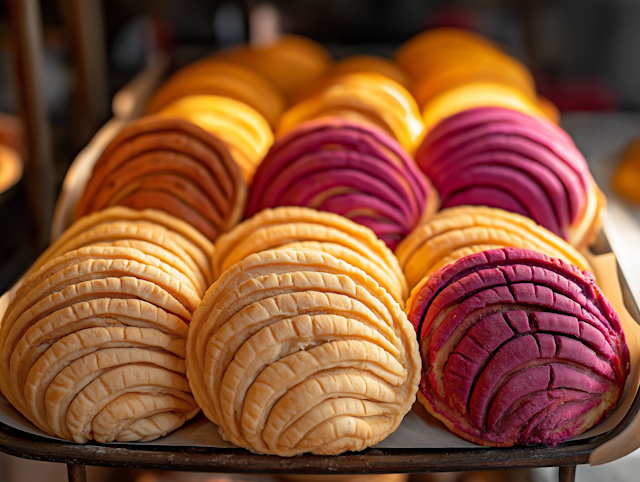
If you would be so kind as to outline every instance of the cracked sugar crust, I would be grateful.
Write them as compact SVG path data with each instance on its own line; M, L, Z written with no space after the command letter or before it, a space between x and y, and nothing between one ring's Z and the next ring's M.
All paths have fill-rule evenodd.
M605 416L619 401L629 368L629 354L618 316L595 284L593 275L565 262L533 251L511 248L504 248L476 254L463 258L433 274L414 290L407 306L409 317L418 334L423 364L419 398L428 410L459 436L482 445L499 446L542 444L553 446L585 431Z
M279 249L252 255L226 271L205 296L192 321L187 346L187 373L194 396L208 417L220 425L223 437L254 452L290 456L306 452L336 454L346 450L361 450L388 436L398 425L413 403L419 374L419 364L415 334L394 299L364 272L327 254L312 250Z

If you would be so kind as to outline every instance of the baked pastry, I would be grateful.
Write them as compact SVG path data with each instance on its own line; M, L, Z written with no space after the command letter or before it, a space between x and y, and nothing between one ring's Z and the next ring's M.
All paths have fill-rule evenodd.
M401 46L395 57L397 62L409 72L412 77L411 91L424 115L428 129L441 119L467 108L486 106L494 106L523 109L526 113L546 116L556 124L559 114L556 106L548 100L537 95L533 76L526 66L513 57L501 51L497 45L485 38L469 31L453 28L439 28L426 31L414 37Z
M331 62L331 55L323 46L306 37L287 34L281 36L275 44L261 47L254 47L247 44L217 53L216 57L224 60L242 65L258 72L271 81L289 99L295 97L299 91L305 88L324 74Z
M375 280L392 295L397 302L403 305L408 295L406 283L395 256L375 235L371 230L339 215L301 207L281 207L274 209L266 209L240 224L217 240L212 264L216 280L227 269L252 254L282 247L313 249L327 253L364 271Z
M78 217L115 205L125 206L135 209L151 208L161 210L186 221L211 240L235 225L243 214L247 191L246 184L224 144L219 140L196 125L181 119L172 119L150 116L134 121L124 128L107 147L96 163L76 211Z
M81 219L39 259L18 287L0 324L0 388L9 402L40 429L53 436L76 442L149 441L175 430L199 412L186 378L185 349L188 325L200 301L197 284L202 279L194 279L194 268L187 266L188 250L199 250L188 238L208 242L187 224L161 212L141 211L140 219L110 222L108 218L120 213L119 219L130 219L136 215L124 208L111 208L100 224L101 212ZM162 220L178 228L173 232L163 226Z
M445 91L472 82L493 82L513 87L533 99L536 93L534 80L528 69L516 59L501 51L498 46L486 38L466 30L451 28L437 28L428 30L412 38L401 46L395 54L395 59L414 79L413 93L421 109L433 98Z
M412 160L394 140L378 128L334 117L307 122L300 125L276 142L258 169L251 186L246 215L251 217L264 208L282 206L302 206L337 213L369 228L392 249L426 216L435 211L437 204L436 194Z
M325 77L338 77L346 74L359 73L372 73L382 75L393 80L406 89L409 89L411 82L407 73L395 62L389 59L383 57L372 55L354 55L342 59L333 63L325 75Z
M471 31L457 28L446 27L430 29L416 35L401 45L394 57L395 61L407 71L413 78L422 78L424 70L436 65L440 62L448 62L460 55L467 53L485 54L489 52L494 53L499 50L493 42L486 38Z
M303 100L297 103L283 114L276 135L280 137L302 122L313 119L336 116L346 119L375 125L396 139L405 150L412 154L423 136L424 126L417 106L411 95L404 87L388 77L374 73L354 73L325 79L310 87L303 96Z
M616 193L633 202L640 205L640 139L636 139L629 144L624 153L621 161L614 173L612 181L612 187Z
M589 245L599 230L606 201L590 174L586 161L569 136L556 125L542 118L533 117L514 110L501 108L477 108L464 111L442 120L425 138L416 155L416 162L438 190L443 208L465 205L484 205L503 209L527 216L580 249Z
M360 270L330 255L313 250L280 249L251 255L224 272L207 292L191 323L187 347L187 373L194 396L208 418L219 426L223 438L257 453L291 456L307 452L329 455L361 450L378 442L394 431L413 404L419 378L419 361L415 334L400 307L373 279Z
M149 209L137 210L116 206L92 213L75 221L34 263L26 274L31 274L53 259L66 253L89 245L103 245L132 247L152 255L185 275L189 280L190 285L201 297L213 280L211 262L214 252L214 246L208 239L186 222L162 211Z
M17 153L14 149L1 145L0 146L0 194L6 191L18 182L22 175L23 168L22 161Z
M395 252L406 278L410 290L425 277L455 261L471 254L502 247L514 247L533 250L553 257L562 259L584 270L590 271L591 267L586 259L571 245L530 219L518 214L499 209L482 206L459 206L442 210L418 227L400 243Z
M185 119L197 125L220 140L225 144L248 184L251 180L257 167L273 143L273 133L267 121L256 111L244 103L225 97L210 95L191 95L180 98L162 109L157 115L164 117Z
M147 110L147 114L155 114L174 101L182 97L193 95L216 95L233 99L246 104L258 112L268 121L272 128L275 128L280 117L285 108L286 102L281 93L270 81L257 72L249 68L213 57L210 57L188 65L175 72L155 93L149 103Z
M514 248L503 248L470 255L435 273L414 290L407 306L407 313L418 335L423 366L418 398L430 412L456 434L469 441L488 446L544 444L554 446L582 433L600 421L619 401L629 369L629 353L619 318L596 284L592 275L565 262L533 251Z

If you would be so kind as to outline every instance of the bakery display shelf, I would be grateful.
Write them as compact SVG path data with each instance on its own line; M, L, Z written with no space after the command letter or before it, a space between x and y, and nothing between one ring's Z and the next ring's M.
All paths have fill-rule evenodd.
M575 465L588 463L589 455L599 446L619 435L638 414L640 407L640 390L636 395L629 410L620 423L608 432L594 437L561 444L555 447L524 447L473 449L380 449L373 447L358 453L350 453L337 456L324 456L306 455L288 458L253 454L243 449L161 446L144 444L130 445L88 443L83 445L55 441L29 434L0 423L0 451L19 457L68 464L70 482L85 481L84 465L90 465L129 468L236 473L289 474L336 474L413 473L526 468L560 466L560 481L574 480ZM621 287L627 309L640 325L638 306L622 273L619 269ZM598 254L611 252L610 244L603 232L592 249Z

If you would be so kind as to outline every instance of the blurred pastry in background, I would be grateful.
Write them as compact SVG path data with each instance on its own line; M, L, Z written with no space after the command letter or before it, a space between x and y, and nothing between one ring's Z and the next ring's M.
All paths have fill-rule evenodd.
M16 151L12 148L0 145L0 195L16 184L22 176L23 168L22 160Z
M276 85L285 96L289 99L311 83L321 77L327 69L331 61L331 55L324 47L309 38L293 35L282 35L275 44L262 47L257 47L246 44L217 54L219 58L251 68L263 75Z
M640 138L636 138L628 146L623 154L622 159L613 176L612 183L613 190L619 195L632 202L640 204Z
M382 75L391 79L408 89L411 83L408 73L398 64L392 60L383 57L372 55L354 55L342 59L334 63L328 71L325 77L334 77L354 73L372 73Z

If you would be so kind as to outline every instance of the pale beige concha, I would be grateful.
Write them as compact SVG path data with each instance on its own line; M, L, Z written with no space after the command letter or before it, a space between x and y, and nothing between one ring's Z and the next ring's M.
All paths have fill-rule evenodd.
M585 270L591 271L589 263L579 251L561 238L527 217L496 208L463 205L442 210L418 227L398 245L395 252L405 275L410 290L432 273L461 258L475 253L497 248L510 247L529 249L562 259Z
M393 253L371 230L337 214L319 211L304 207L291 207L287 206L264 210L222 235L216 242L216 251L213 257L213 271L216 279L228 268L252 254L285 246L295 243L306 243L297 247L311 248L308 243L314 243L313 248L328 253L361 269L371 276L383 287L402 305L408 295L407 285L397 260Z
M45 262L22 281L0 324L0 388L8 400L28 419L46 433L75 442L148 441L167 434L200 412L187 383L185 361L188 324L200 301L192 281L182 272L154 255L159 252L154 247L146 253L141 243L137 249L127 246L88 246L79 248Z
M414 402L420 375L420 362L415 334L399 304L365 272L326 253L315 250L285 248L253 254L225 271L206 293L191 322L187 345L187 375L194 396L208 418L219 425L222 436L235 444L257 453L291 456L303 453L328 454L362 450L381 441L395 430Z
M124 207L116 206L92 213L77 220L39 257L26 274L32 274L54 258L73 250L92 245L113 245L126 246L142 250L179 270L191 279L200 297L213 280L211 269L211 262L215 249L213 244L194 228L182 220L161 211L151 209L135 210ZM149 251L149 245L156 246Z

